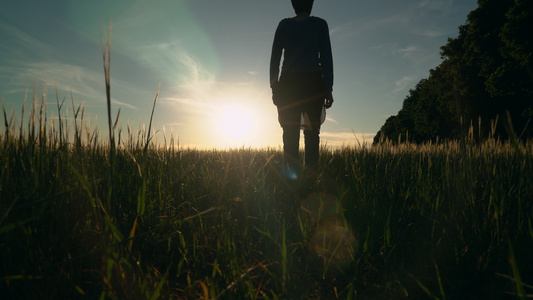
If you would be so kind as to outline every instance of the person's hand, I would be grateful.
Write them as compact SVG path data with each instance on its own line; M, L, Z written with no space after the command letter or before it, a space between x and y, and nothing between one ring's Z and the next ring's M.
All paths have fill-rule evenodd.
M334 101L331 90L330 92L326 93L324 105L326 109L330 108L332 105Z

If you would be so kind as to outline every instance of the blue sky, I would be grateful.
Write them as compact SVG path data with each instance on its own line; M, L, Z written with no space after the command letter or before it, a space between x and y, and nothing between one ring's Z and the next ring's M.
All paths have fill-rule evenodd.
M102 45L108 34L110 18L112 22L111 87L113 115L120 109L121 130L127 133L127 127L136 132L149 122L153 101L160 83L161 88L152 126L157 132L155 140L161 142L172 133L182 146L201 148L226 147L278 147L281 143L281 133L268 82L268 69L273 35L279 21L294 14L289 0L181 0L116 0L70 1L3 0L0 5L0 98L9 113L12 108L19 121L25 90L29 85L31 101L34 83L38 85L38 98L47 90L47 111L50 118L57 115L55 85L60 99L68 99L62 111L72 117L71 91L76 105L84 103L85 119L93 129L96 123L103 137L107 131ZM329 24L335 71L334 103L321 130L321 143L331 146L350 145L372 138L389 116L397 113L411 88L441 62L439 49L449 38L458 36L458 27L466 22L467 14L478 6L475 0L316 0L312 15L324 18Z

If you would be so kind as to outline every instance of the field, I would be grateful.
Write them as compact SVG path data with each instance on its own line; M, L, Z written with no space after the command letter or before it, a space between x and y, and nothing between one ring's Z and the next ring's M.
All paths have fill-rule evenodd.
M280 299L522 299L533 297L533 144L490 140L478 145L465 141L422 145L385 143L381 145L336 149L322 148L318 181L289 180L281 176L282 154L279 149L242 149L204 151L178 148L172 138L159 146L150 144L146 130L123 135L121 130L109 140L99 140L99 131L83 121L83 107L76 108L72 124L61 119L61 105L58 100L59 122L47 122L47 113L35 98L26 120L4 112L4 129L0 137L0 293L3 299Z

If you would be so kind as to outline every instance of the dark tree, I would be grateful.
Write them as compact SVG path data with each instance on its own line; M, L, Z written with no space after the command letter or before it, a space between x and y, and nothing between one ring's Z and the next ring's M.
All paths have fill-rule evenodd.
M439 66L431 70L428 78L421 80L405 99L402 108L396 117L387 119L373 142L377 143L382 137L397 141L401 135L405 139L408 131L409 141L418 143L438 139L456 139L462 136L473 126L474 138L481 139L494 135L504 138L508 137L510 125L521 138L531 138L533 134L530 121L533 117L533 42L531 30L533 26L533 0L479 0L477 8L469 14L466 24L459 27L459 34L457 38L451 38L441 49L442 62ZM497 120L498 126L493 126Z

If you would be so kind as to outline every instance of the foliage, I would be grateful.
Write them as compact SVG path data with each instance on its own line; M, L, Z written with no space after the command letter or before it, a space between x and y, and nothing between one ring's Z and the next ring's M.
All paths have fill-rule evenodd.
M388 119L376 136L375 143L385 139L409 141L418 143L440 139L459 139L464 137L472 125L477 140L495 137L507 138L513 135L512 129L516 130L516 134L525 139L533 136L530 122L533 114L533 43L530 36L533 25L533 2L526 0L484 0L478 2L478 7L468 15L467 23L459 27L459 37L448 39L447 44L441 48L442 63L435 69L430 71L429 77L420 81L404 100L403 106L397 116Z

